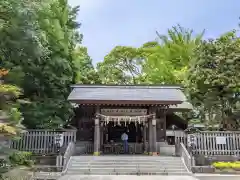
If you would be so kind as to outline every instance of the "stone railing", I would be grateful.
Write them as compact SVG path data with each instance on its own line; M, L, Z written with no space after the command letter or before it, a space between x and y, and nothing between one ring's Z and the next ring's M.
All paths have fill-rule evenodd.
M75 147L76 149L75 144L74 142L70 142L63 157L63 168L62 173L65 173L67 170L70 160L71 156L75 153Z
M64 155L58 155L56 158L56 165L52 166L46 165L40 165L34 166L32 170L33 174L32 175L32 179L57 179L66 173L71 157L75 152L75 144L74 142L70 142L67 147L65 152Z
M194 157L190 155L188 151L183 143L180 143L180 150L179 148L180 152L180 157L181 155L182 159L184 162L189 172L193 171L192 170L192 166L194 165Z

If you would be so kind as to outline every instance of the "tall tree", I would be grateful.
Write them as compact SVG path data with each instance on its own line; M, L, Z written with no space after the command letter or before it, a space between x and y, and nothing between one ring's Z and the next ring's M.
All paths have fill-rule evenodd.
M215 40L209 40L205 41L199 46L195 52L194 56L195 58L188 75L188 83L192 85L190 87L189 85L191 98L195 105L204 107L204 112L212 118L213 115L219 114L219 109L222 124L226 125L227 124L226 120L232 113L235 108L236 110L236 103L239 102L240 82L240 76L239 72L240 66L240 49L239 51L240 44L240 40L236 33L236 31L232 31L223 35Z
M101 84L98 73L96 71L93 65L92 60L87 51L87 48L85 47L80 46L76 48L74 52L74 66L76 67L76 71L75 69L77 75L75 80L77 83L88 84Z
M63 125L72 116L72 110L71 106L66 100L70 90L70 85L75 82L77 74L73 54L77 43L81 43L81 36L77 30L79 25L75 20L78 9L69 7L66 0L40 1L36 1L21 0L17 2L10 0L5 0L0 3L4 10L4 17L8 15L8 19L4 18L3 28L1 28L0 51L1 60L4 66L8 69L17 69L16 72L22 72L21 76L22 81L18 84L24 91L23 96L28 98L32 103L26 104L21 107L24 117L24 122L28 128L55 128ZM9 77L8 81L15 83L15 79Z
M105 84L110 84L108 83L117 84L137 84L138 82L138 76L142 74L142 69L141 65L142 63L142 59L140 55L140 51L136 48L124 46L116 46L109 54L104 57L104 61L98 64L97 67L100 77L101 81Z
M202 37L204 32L200 33L195 36L193 34L193 30L184 28L179 25L177 25L168 30L168 35L160 35L157 31L158 41L156 42L148 43L142 46L143 55L146 60L144 66L144 71L146 75L146 80L152 83L163 84L184 84L183 82L185 79L185 75L190 63L193 56L193 51L201 42Z

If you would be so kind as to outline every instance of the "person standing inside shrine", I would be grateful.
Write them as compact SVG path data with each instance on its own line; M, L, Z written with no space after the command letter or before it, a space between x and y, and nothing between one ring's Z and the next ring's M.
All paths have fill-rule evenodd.
M121 136L121 140L123 141L124 153L128 153L128 136L126 132L126 130Z

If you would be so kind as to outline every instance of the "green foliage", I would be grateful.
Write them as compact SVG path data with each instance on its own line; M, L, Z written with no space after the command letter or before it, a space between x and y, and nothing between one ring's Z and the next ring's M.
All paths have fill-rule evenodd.
M11 123L16 124L20 122L18 121L22 118L22 114L19 110L19 109L13 107L13 108L10 109L9 114L9 119Z
M1 84L0 89L0 94L1 96L6 95L15 96L13 97L18 97L21 93L20 89L17 87L13 85L5 84Z
M185 87L187 96L195 106L194 117L203 122L207 119L212 119L211 125L217 122L218 118L231 117L236 119L237 105L240 95L240 81L239 38L235 32L230 32L214 40L202 41L203 32L194 36L193 30L184 28L178 24L169 29L166 35L157 35L157 41L149 41L138 48L126 46L117 46L108 54L104 58L104 62L98 63L95 70L86 47L81 46L82 35L78 32L80 25L76 20L78 7L73 8L68 5L66 0L41 1L33 0L1 0L0 5L0 59L1 67L11 71L3 78L5 83L0 85L0 108L8 110L11 122L16 126L23 116L23 123L28 128L57 128L66 125L73 116L72 106L66 100L70 92L70 85L75 83L88 84L179 84ZM15 98L28 99L28 103L18 103ZM6 94L10 95L11 99L6 99Z
M2 65L7 69L11 69L10 73L5 78L5 82L17 85L23 90L23 94L20 98L26 98L31 102L26 104L21 104L21 108L24 118L23 122L27 128L54 128L65 125L73 113L70 103L66 101L70 91L70 85L79 81L79 73L86 74L81 72L82 70L81 61L87 59L86 55L78 54L85 57L76 57L75 52L76 45L81 42L82 36L78 30L80 24L76 22L76 16L78 11L78 7L73 8L69 7L66 0L42 1L37 1L19 0L18 2L11 0L3 0L0 4L0 9L4 9L4 17L1 16L0 27L0 60ZM80 82L86 83L89 81L94 82L94 78L97 76L93 69L87 77L82 76ZM91 64L91 60L87 63ZM92 75L92 80L89 79Z
M118 46L113 49L108 55L106 55L103 62L99 63L97 67L102 83L107 84L107 83L118 84L179 84L184 84L185 79L187 71L192 59L194 49L200 44L203 33L193 36L193 31L182 27L178 25L168 30L168 35L160 35L157 33L160 42L154 41L148 42L144 44L140 48L136 48L124 46Z
M74 52L74 64L76 68L76 77L75 82L83 84L100 84L101 82L98 74L94 68L92 62L92 60L88 54L87 49L86 47L77 47Z
M192 59L194 49L200 44L202 39L203 33L193 36L193 30L185 29L179 25L175 26L168 30L168 35L161 35L157 32L158 37L160 42L153 42L142 45L142 54L145 59L144 67L143 70L146 75L146 81L152 84L180 84L184 85L185 80L187 71Z
M69 121L73 115L72 106L67 101L67 100L64 101L60 99L55 98L57 99L48 98L41 101L40 99L36 102L31 102L33 103L23 105L21 109L24 115L24 122L27 126L27 128L32 129L36 128L39 129L49 129L53 128L54 129L59 128L63 126L68 123L68 119Z
M20 152L15 152L10 155L9 158L11 164L15 166L17 165L18 166L32 166L34 162L32 160L32 153L30 152L24 152L18 151Z
M211 120L213 115L220 114L221 120L223 124L224 119L232 114L233 109L235 109L237 101L239 101L238 94L240 90L240 76L239 72L240 66L240 58L239 54L240 40L237 36L235 31L227 33L215 40L208 40L203 42L196 50L194 56L194 63L191 67L189 71L188 78L188 86L190 95L193 102L195 106L202 106L205 114L209 114Z
M184 67L190 63L192 58L194 49L201 43L202 38L204 34L204 31L201 33L194 36L193 34L193 30L191 29L187 29L183 27L178 24L177 26L173 26L170 30L169 28L168 31L167 35L161 35L157 32L158 38L159 36L160 43L164 48L168 57L175 66L175 68L180 69Z
M138 77L141 75L142 71L142 63L141 52L139 49L131 47L121 46L116 46L109 54L104 57L104 61L100 63L98 63L97 67L99 74L101 80L103 84L138 84Z
M240 170L240 161L235 161L237 162L215 162L212 164L214 168L215 167L217 169L222 169L220 170L225 169L233 169Z

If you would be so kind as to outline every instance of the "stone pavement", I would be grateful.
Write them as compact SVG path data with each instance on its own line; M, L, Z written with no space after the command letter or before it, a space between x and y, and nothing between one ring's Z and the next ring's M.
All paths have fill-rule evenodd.
M195 177L199 180L240 180L240 176L238 175L222 175L224 174L220 175L221 174L217 175L219 174L196 174Z
M125 175L118 175L120 176L114 175L66 175L62 177L57 180L240 180L240 176L224 175L196 175L195 177L189 176L155 176L157 175L149 176L143 176Z
M120 176L114 175L106 175L102 176L96 175L87 175L89 176L81 175L66 175L62 177L58 180L197 180L196 178L189 176L156 176L158 175L150 176L143 176L125 175L118 175Z

